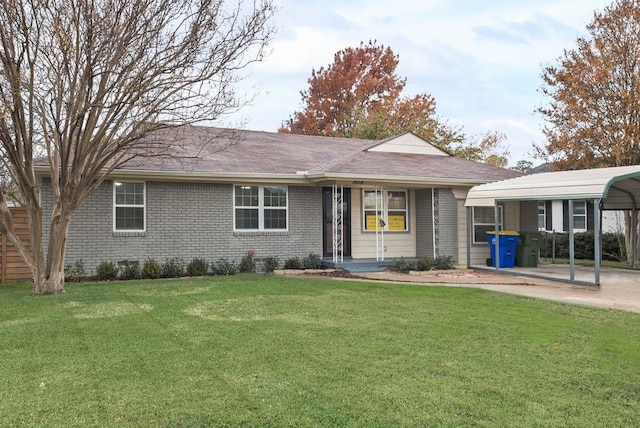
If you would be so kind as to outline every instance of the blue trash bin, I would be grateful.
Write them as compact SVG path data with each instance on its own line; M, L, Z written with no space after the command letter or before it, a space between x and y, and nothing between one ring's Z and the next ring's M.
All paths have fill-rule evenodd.
M515 231L499 231L499 256L500 268L513 268L515 264L516 248L519 242L519 234ZM490 255L493 268L496 264L495 231L487 231L487 237L490 248Z

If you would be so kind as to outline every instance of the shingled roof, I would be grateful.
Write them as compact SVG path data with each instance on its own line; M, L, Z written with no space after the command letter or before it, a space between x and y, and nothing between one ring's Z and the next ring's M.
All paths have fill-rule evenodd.
M519 176L521 173L449 156L424 140L419 143L431 148L424 152L433 154L388 152L383 150L385 141L393 141L401 136L381 141L288 134L194 126L184 126L150 137L174 140L175 157L138 157L119 168L113 173L117 175L163 176L185 179L198 177L212 179L228 177L282 178L287 177L298 180L348 179L389 180L397 181L442 182L448 181L474 185Z

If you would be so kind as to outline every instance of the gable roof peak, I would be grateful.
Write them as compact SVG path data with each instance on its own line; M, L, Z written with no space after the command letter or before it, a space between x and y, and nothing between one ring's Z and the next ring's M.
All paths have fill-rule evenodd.
M374 152L400 153L411 154L417 154L443 156L450 156L450 154L446 152L412 132L408 132L403 134L397 135L375 143L374 145L367 149L367 151Z

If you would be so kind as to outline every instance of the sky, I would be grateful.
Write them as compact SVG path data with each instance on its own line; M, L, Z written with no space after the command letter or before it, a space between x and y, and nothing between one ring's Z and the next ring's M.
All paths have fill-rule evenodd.
M534 110L550 101L539 92L543 82L541 76L544 66L557 65L565 49L576 48L576 38L587 36L586 25L592 20L594 11L601 11L612 2L605 0L444 0L274 0L279 9L273 23L278 29L264 62L252 64L242 85L242 90L256 95L251 103L229 119L241 123L245 129L276 132L279 126L295 112L303 109L300 91L307 89L312 70L330 65L336 52L372 40L389 47L400 57L396 73L407 80L403 95L431 94L435 99L438 117L472 138L488 131L504 132L511 155L510 166L520 160L530 160L536 165L542 162L533 158L533 144L543 145L545 140L541 130L545 120Z

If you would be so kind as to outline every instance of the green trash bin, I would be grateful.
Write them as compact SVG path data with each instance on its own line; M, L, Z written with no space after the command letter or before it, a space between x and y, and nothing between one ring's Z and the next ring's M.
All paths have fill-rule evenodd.
M524 232L520 232L520 244L516 249L516 256L515 265L519 267L538 267L538 262L539 248L542 237L540 232Z

